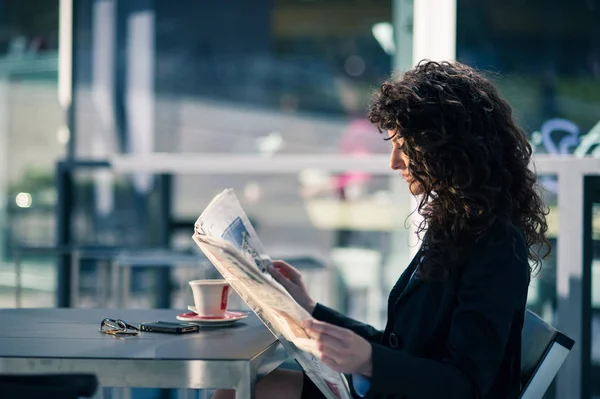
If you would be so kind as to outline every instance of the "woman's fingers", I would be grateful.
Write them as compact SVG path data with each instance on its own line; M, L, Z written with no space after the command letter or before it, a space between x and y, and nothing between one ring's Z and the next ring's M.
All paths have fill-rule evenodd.
M267 269L269 272L277 282L281 284L285 289L289 291L291 288L295 287L295 284L288 278L284 275L275 267L271 265Z
M301 273L297 269L285 262L280 260L275 260L277 261L273 261L273 267L281 272L280 273L289 279L294 282L298 282L301 278Z
M312 319L308 319L303 323L304 327L312 334L316 337L320 336L325 335L335 338L343 342L347 342L349 338L351 338L352 333L350 330L327 323Z
M372 372L372 353L371 344L351 330L312 319L303 321L303 326L311 337L316 340L316 344L317 353L322 362L334 370L339 372L350 373L361 373L370 376Z
M312 320L309 320L303 323L310 337L316 340L317 349L322 357L327 357L339 364L343 364L351 351L351 334L349 334L349 330L343 329L333 325Z
M346 353L348 348L347 344L336 338L327 335L323 335L315 338L317 342L317 347L320 352L324 352L334 357L335 358Z
M307 312L311 313L315 310L316 303L310 296L302 280L301 273L290 265L282 261L274 261L267 269L276 281L283 286L284 289L288 291L297 303L304 308Z

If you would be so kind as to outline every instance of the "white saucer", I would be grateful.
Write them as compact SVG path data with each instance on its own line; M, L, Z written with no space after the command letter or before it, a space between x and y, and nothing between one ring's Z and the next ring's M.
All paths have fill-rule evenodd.
M201 316L195 313L195 306L188 306L188 308L191 312L184 313L177 315L177 319L181 321L189 322L197 324L204 326L211 326L218 327L227 326L235 323L248 317L248 314L244 312L230 311L226 311L223 316Z

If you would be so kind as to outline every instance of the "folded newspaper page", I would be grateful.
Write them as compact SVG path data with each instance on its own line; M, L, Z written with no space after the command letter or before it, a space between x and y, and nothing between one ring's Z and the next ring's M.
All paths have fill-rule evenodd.
M334 371L319 360L315 340L311 339L302 326L302 321L313 317L293 299L281 285L265 272L267 266L271 263L271 259L264 250L255 232L232 189L227 189L213 199L195 223L193 239L216 268L271 332L276 336L287 351L300 365L309 377L328 399L352 399L347 381L343 374Z

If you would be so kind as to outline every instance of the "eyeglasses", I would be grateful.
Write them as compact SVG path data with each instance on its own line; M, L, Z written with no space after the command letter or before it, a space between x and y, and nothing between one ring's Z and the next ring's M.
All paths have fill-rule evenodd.
M116 336L136 336L139 332L139 328L125 322L125 321L118 319L117 320L106 318L101 321L100 331L104 333Z

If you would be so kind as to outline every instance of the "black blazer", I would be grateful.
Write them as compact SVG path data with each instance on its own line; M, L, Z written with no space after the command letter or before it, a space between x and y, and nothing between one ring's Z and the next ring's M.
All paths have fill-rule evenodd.
M440 281L424 281L416 276L410 279L419 259L418 254L396 283L389 296L387 325L383 332L368 325L355 321L319 304L313 313L314 318L353 330L372 344L372 380L368 398L410 399L472 398L507 399L518 398L520 387L521 332L523 324L530 273L524 235L514 227L501 226L497 222L475 244L456 276Z

